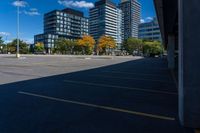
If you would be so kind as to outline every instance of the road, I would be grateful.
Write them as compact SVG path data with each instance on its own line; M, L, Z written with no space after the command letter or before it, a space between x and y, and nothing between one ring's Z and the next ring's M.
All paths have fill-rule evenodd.
M10 56L0 56L0 71L1 76L0 81L0 133L134 133L193 133L192 130L183 128L179 125L177 112L178 106L178 97L176 85L173 80L167 68L167 64L165 59L155 58L113 57L115 58L91 58L48 56L29 56L20 59L16 59Z

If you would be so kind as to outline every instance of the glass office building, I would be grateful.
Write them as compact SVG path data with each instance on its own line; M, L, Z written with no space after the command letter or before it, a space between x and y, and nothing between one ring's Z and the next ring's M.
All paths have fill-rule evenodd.
M63 10L55 10L45 14L44 17L44 34L35 35L34 38L34 43L40 42L44 43L46 49L49 54L54 46L55 40L62 37L62 38L71 39L76 39L80 38L84 35L88 35L88 18L84 17L84 13L73 9L67 8Z
M100 0L96 2L95 3L95 7L90 9L89 14L89 34L94 37L94 38L97 42L99 38L104 35L113 37L115 40L117 44L117 48L121 48L122 39L123 33L123 29L122 12L112 1L108 0Z
M127 38L133 37L138 38L138 27L140 23L141 13L141 7L140 3L136 0L121 0L121 2L119 6L122 11L123 11L124 15L124 39L129 39Z
M141 23L139 26L139 38L142 39L149 40L158 41L162 41L160 30L158 22L156 18L155 17L152 21L144 23Z

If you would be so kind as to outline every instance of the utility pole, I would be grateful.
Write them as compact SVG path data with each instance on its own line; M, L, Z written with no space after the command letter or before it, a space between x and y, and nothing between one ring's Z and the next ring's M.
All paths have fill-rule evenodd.
M17 6L17 46L16 57L19 58L20 58L19 47L19 6ZM20 2L20 0L17 1Z
M8 54L8 35L6 35L6 54Z

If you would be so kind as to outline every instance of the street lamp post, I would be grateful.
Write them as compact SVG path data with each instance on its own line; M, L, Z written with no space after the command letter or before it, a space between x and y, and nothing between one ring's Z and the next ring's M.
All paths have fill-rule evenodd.
M20 57L19 48L19 6L17 6L17 46L16 57L19 58ZM20 2L20 0L17 1Z
M6 35L6 54L8 54L8 35Z

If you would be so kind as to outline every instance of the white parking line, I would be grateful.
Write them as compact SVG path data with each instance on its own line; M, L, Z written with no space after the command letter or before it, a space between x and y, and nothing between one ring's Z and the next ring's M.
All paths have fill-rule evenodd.
M164 116L151 114L140 112L132 111L124 109L117 108L106 106L99 105L87 103L75 101L67 100L59 98L58 98L42 95L26 92L20 91L17 93L30 96L37 97L50 100L62 102L73 104L84 106L95 108L96 108L112 111L124 113L126 113L139 116L147 117L156 119L167 120L174 121L175 119L176 118Z
M88 82L77 81L69 80L64 80L64 82L76 84L82 84L92 86L107 87L111 88L124 89L132 90L141 91L155 93L165 94L174 95L178 95L177 93L173 92L162 91L156 90L146 89L138 88L134 88L122 86L111 85L103 84L94 83Z
M119 77L115 76L106 76L108 75L104 76L106 75L102 75L94 74L96 75L89 75L92 76L96 77L94 76L98 77L109 78L121 79L125 79L136 80L146 81L159 82L170 84L176 84L173 82L163 80L159 80L149 79L135 78L131 78L122 76Z

